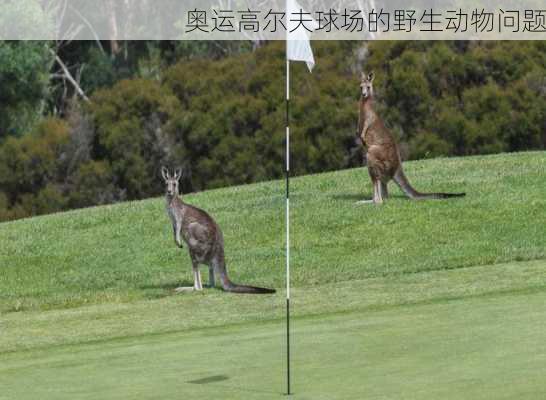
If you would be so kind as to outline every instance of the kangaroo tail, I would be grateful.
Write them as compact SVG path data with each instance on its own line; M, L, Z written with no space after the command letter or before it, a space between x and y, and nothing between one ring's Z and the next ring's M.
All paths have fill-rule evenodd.
M243 285L236 284L231 281L228 276L224 261L223 258L214 263L214 269L218 272L221 282L224 291L233 293L246 294L271 294L277 291L273 289L259 287Z
M423 193L419 192L412 187L404 173L401 166L397 171L393 178L394 180L401 189L409 198L414 200L435 199L443 199L457 197L464 197L467 193Z
M272 294L277 291L274 289L265 288L245 285L240 285L229 282L229 284L223 286L224 290L227 292L242 294Z

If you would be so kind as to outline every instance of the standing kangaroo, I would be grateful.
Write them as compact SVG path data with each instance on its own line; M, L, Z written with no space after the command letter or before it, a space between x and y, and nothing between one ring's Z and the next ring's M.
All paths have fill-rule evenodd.
M362 74L360 86L361 90L361 95L359 109L358 134L367 149L367 161L369 174L373 185L373 203L382 204L384 200L388 198L388 191L387 184L392 179L410 199L416 200L429 199L441 199L465 196L465 193L421 193L414 189L410 184L403 171L399 149L393 137L373 108L374 94L373 87L374 73L368 75ZM361 203L367 203L371 201L362 201Z
M161 172L166 185L166 209L173 226L175 243L181 248L183 247L182 240L187 244L192 263L194 278L194 288L181 287L176 289L177 292L188 290L202 290L201 276L199 269L199 264L209 265L209 283L211 287L215 287L215 273L219 276L224 290L228 292L241 293L264 294L275 293L275 289L270 289L236 284L230 281L227 274L224 256L224 245L222 232L216 222L204 211L183 202L179 197L179 180L181 176L181 170L177 169L172 177L170 173L164 166Z

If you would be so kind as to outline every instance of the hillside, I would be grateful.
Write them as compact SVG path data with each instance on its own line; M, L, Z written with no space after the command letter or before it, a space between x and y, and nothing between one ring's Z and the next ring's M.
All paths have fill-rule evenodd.
M467 191L467 198L444 201L410 202L391 184L392 199L383 207L355 206L357 200L372 195L366 169L356 169L294 179L292 189L293 287L304 287L429 271L435 271L546 258L544 231L546 224L546 162L544 152L455 159L440 159L406 163L407 174L416 187L424 191ZM183 283L192 282L189 255L174 246L170 225L164 211L164 200L160 198L151 200L94 208L1 224L0 231L2 273L0 277L0 312L70 308L82 305L120 303L172 297L171 289ZM284 283L284 194L282 181L222 189L185 196L185 200L207 210L217 219L225 235L228 270L235 281L282 288Z
M294 178L292 206L295 398L362 399L362 392L378 398L433 399L495 398L534 399L546 390L544 385L546 257L544 230L546 223L546 153L536 152L455 159L438 159L406 163L407 176L420 190L467 191L467 198L442 201L410 202L392 187L392 199L382 207L353 204L372 193L365 168ZM186 200L211 212L224 230L228 269L234 281L278 288L274 296L240 296L209 289L201 293L174 294L171 288L192 282L189 255L175 248L162 198L83 210L0 224L0 387L0 399L149 398L184 398L261 399L281 398L283 389L284 219L283 182L271 182L187 195Z

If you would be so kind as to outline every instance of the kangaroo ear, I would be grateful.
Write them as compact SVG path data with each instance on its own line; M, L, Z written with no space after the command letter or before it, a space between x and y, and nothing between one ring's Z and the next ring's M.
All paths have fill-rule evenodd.
M161 173L164 180L168 180L169 178L169 172L167 168L163 166L161 169Z
M368 81L373 82L373 81L375 77L375 75L373 71L368 75Z
M367 80L366 79L366 74L363 72L361 72L361 81Z
M175 172L174 179L178 181L181 178L182 174L182 169L180 168L176 168Z

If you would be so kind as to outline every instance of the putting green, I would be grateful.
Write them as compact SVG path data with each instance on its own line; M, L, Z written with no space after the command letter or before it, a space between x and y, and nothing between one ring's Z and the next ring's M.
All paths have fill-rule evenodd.
M546 399L546 251L544 240L546 196L544 152L450 159L425 160L405 163L409 178L421 190L466 190L468 197L444 202L410 202L393 187L392 197L383 207L355 207L354 202L371 195L365 168L294 178L292 225L292 282L294 329L294 399L437 399ZM172 230L165 216L163 198L74 211L0 225L0 399L18 400L33 399L282 399L285 388L284 333L284 252L283 181L276 181L186 195L189 202L210 211L224 229L229 271L234 281L279 289L273 296L236 296L216 290L174 296L171 288L192 282L189 256L172 245Z
M381 309L295 319L293 325L293 399L541 399L546 392L546 291L523 291L424 304L397 306ZM281 399L284 391L284 324L277 322L253 323L176 333L143 336L84 344L49 347L0 355L0 399L226 399Z

